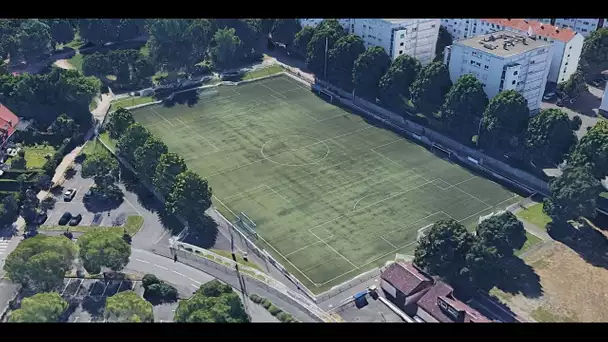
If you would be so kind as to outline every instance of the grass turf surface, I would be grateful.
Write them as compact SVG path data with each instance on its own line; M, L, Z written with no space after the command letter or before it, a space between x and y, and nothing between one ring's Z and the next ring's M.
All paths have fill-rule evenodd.
M112 102L111 107L112 105L112 110L116 110L120 108L125 108L133 106L152 102L157 101L152 97L130 97L122 99Z
M207 178L214 192L214 204L228 219L235 220L235 213L244 212L257 224L257 243L267 250L313 292L319 293L394 258L395 253L412 254L419 231L440 219L452 217L472 228L479 217L519 201L520 197L497 184L477 176L457 165L439 158L427 150L389 131L373 126L360 117L322 100L300 83L286 76L280 76L237 86L222 86L200 94L196 103L178 104L171 107L154 106L133 110L135 119L164 141L172 152L180 154L192 170Z
M41 169L46 162L45 155L50 155L52 156L55 150L52 146L44 145L37 145L33 146L27 146L22 148L25 152L26 168L29 169ZM6 161L9 164L17 157L12 157Z

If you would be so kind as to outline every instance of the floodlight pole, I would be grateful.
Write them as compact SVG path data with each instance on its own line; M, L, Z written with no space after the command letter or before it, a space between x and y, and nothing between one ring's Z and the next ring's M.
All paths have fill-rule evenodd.
M326 37L325 42L325 51L324 68L324 80L327 80L327 63L328 45L328 37Z

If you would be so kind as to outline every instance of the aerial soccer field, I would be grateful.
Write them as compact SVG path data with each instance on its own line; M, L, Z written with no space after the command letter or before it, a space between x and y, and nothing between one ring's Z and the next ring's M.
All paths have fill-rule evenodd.
M370 124L362 118L321 99L299 82L283 75L236 86L222 86L203 92L196 99L169 107L157 105L134 110L135 119L165 142L171 151L179 154L186 160L188 167L208 180L213 190L215 207L229 219L234 220L243 213L255 223L254 241L269 252L310 290L319 293L394 258L396 253L413 255L417 237L435 221L446 218L453 218L472 228L480 216L517 202L522 198L498 184L474 174L458 165L440 158L428 150L389 131Z

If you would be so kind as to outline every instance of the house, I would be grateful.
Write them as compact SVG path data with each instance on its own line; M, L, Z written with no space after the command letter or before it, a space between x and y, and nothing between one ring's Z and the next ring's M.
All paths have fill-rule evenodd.
M551 25L568 28L573 30L581 34L585 38L598 29L605 27L608 27L608 18L534 18L536 19L529 19L538 21L551 23Z
M19 124L20 120L12 111L2 104L0 104L0 156L2 156L7 145L10 139L14 133L17 129L17 125Z
M381 287L389 299L409 313L415 321L431 323L439 322L444 323L460 322L467 323L492 322L487 317L454 297L452 287L441 281L434 279L411 263L395 262L388 267L381 275Z

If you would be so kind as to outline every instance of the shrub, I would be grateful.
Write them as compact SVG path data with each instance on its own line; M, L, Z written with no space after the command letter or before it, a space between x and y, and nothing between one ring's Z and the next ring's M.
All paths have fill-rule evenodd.
M276 316L276 318L280 320L281 322L285 322L289 317L290 315L284 312L279 312Z
M189 252L193 252L193 249L189 247L186 247L185 250Z
M580 128L582 124L582 119L577 115L571 119L571 126L572 130L576 130L580 129Z
M269 300L265 299L264 298L261 302L261 304L264 308L268 310L272 305L272 304Z
M260 304L262 302L263 298L255 294L252 294L249 296L251 300L252 301L257 304Z
M278 314L282 312L283 311L279 308L271 304L271 305L268 309L268 310L273 316L277 316Z
M161 282L155 275L151 274L147 274L143 277L142 282L143 286L147 289L150 286L154 284L160 284Z

